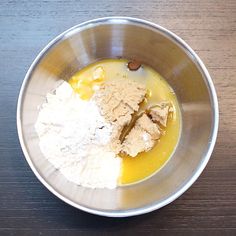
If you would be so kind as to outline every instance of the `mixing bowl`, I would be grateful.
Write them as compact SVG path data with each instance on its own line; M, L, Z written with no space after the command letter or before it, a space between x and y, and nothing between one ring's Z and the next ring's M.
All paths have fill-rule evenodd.
M202 62L196 54L184 41L174 34L161 26L139 19L123 17L109 17L89 21L76 26L64 32L49 43L38 55L27 72L19 95L17 113L17 125L20 142L27 161L38 179L55 195L67 203L84 211L104 216L119 217L137 215L149 212L162 207L173 201L189 188L199 176L208 162L216 140L218 125L218 106L216 93L210 75ZM136 59L152 67L166 79L176 93L181 108L182 120L182 130L178 144L172 156L166 165L154 175L146 180L136 184L112 189L91 189L82 187L66 180L64 176L50 164L40 151L38 138L34 126L39 112L38 108L45 100L45 95L56 87L59 79L68 79L77 71L89 64L101 59L110 58L121 58Z

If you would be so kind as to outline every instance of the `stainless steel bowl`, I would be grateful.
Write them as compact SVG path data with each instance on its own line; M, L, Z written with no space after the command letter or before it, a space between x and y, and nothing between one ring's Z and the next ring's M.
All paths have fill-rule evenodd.
M55 195L72 206L91 213L105 216L118 217L131 216L146 213L165 206L177 198L190 187L199 176L208 162L216 140L218 125L218 106L216 93L210 75L202 62L192 49L180 38L161 26L139 19L123 17L110 17L89 21L74 27L62 33L47 45L36 58L27 73L19 95L17 113L17 125L20 142L25 156L31 168L40 181ZM156 69L169 83L177 94L182 114L182 131L180 140L174 153L169 162L158 172L150 178L140 183L124 187L119 187L115 190L101 189L88 189L69 182L47 161L40 151L39 142L34 126L38 113L38 108L43 102L47 93L55 88L59 79L68 79L74 72L95 61L105 58L116 58L118 57L138 59Z

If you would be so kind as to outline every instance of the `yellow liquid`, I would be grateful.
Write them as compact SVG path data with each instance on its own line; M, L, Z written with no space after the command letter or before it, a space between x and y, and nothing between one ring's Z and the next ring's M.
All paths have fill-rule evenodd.
M88 99L94 94L94 86L98 86L103 82L110 79L120 78L121 77L138 81L145 84L149 92L149 96L146 104L143 105L143 109L162 101L167 101L171 102L174 111L168 118L167 126L164 130L165 134L160 138L152 150L138 154L136 157L122 156L122 169L119 181L120 185L132 184L133 183L138 182L150 176L159 170L168 161L176 146L179 138L181 122L180 111L175 93L165 80L154 70L148 66L144 65L137 71L129 71L127 68L128 61L123 59L106 59L87 66L75 74L69 81L71 85L80 95L82 99ZM94 71L99 67L103 68L103 73L97 73L101 76L96 76L97 80L93 79Z

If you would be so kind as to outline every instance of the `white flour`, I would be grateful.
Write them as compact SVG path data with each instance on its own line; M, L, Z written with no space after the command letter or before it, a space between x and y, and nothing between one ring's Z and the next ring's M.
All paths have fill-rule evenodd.
M85 187L98 188L115 188L120 174L121 163L121 159L114 154L109 148L109 143L112 130L111 124L107 123L101 115L95 101L85 101L80 99L79 95L75 93L71 87L67 82L64 82L56 89L54 94L47 94L47 101L41 107L35 127L40 140L40 147L42 152L49 161L58 169L62 172L67 179Z

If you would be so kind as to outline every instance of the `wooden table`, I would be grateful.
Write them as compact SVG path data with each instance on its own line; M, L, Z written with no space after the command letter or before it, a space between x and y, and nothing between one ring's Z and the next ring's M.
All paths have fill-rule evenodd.
M94 233L105 233L130 234L137 233L161 235L236 235L236 77L236 0L181 0L171 1L163 0L146 2L142 0L130 1L125 0L113 1L100 0L96 1L85 0L79 1L74 0L34 1L1 0L0 5L0 145L0 235L77 235L81 233L89 234ZM220 125L217 143L210 161L203 173L193 186L182 196L171 204L159 210L149 214L137 217L119 219L105 218L88 214L67 205L50 193L35 177L24 158L18 141L16 129L16 104L19 90L25 74L32 61L42 48L54 37L69 27L93 18L115 15L138 17L155 22L171 30L187 41L203 60L208 68L217 90L220 108Z

